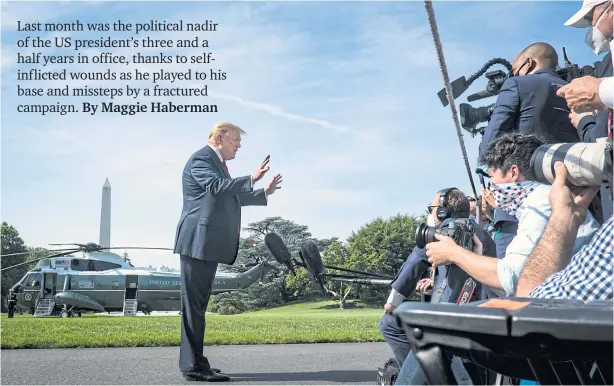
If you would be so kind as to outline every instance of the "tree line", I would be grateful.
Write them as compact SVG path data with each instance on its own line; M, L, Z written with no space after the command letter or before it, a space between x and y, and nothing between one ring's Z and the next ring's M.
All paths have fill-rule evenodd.
M230 272L239 272L242 264L256 264L265 259L279 269L268 272L262 279L262 283L256 283L242 291L215 295L211 297L208 310L225 314L239 313L277 306L296 301L323 299L337 299L340 308L346 307L348 299L356 299L365 305L383 306L390 290L388 286L354 285L350 283L332 282L327 283L328 294L324 295L318 285L311 280L307 271L303 268L298 268L295 275L291 275L287 267L276 262L264 242L265 235L270 232L275 232L284 240L293 257L298 259L298 252L302 244L308 240L314 241L320 251L324 264L340 267L376 273L394 277L415 245L415 231L419 224L425 221L425 216L415 216L398 214L387 219L377 218L357 229L344 241L337 238L319 239L313 237L307 226L279 217L268 217L260 221L249 223L242 233L237 260L233 266L222 265L221 268ZM46 249L28 247L15 228L4 221L1 229L2 255L32 251L36 254L2 257L0 264L2 268L22 263L44 256ZM24 276L26 272L37 264L31 262L1 273L2 312L6 312L5 301L8 290Z

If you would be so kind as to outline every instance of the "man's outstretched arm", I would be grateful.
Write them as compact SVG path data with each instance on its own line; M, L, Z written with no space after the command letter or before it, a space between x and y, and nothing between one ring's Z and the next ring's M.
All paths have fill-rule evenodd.
M562 270L569 264L574 244L580 227L586 219L588 206L595 196L600 187L568 187L566 182L567 178L567 168L560 162L556 162L555 167L555 179L548 198L552 208L552 213L542 236L526 261L519 277L516 296L528 297L531 292L553 274Z

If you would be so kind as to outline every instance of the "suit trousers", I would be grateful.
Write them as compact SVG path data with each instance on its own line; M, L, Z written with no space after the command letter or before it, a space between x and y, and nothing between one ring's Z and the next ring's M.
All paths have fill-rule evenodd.
M412 350L405 332L392 314L385 312L379 322L379 328L381 333L385 340L391 348L400 369L403 364L408 354Z
M210 262L197 259L181 254L180 258L181 270L181 306L182 316L179 367L181 372L205 371L210 369L209 361L203 354L205 330L205 315L211 293L212 286L218 266L218 262Z

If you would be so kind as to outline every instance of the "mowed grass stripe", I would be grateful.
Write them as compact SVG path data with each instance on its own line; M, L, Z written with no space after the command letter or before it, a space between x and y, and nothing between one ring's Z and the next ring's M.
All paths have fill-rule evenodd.
M378 321L382 314L381 309L350 309L346 310L324 309L331 302L319 302L308 304L287 306L274 309L236 315L206 315L207 329L205 343L209 345L243 344L306 343L329 343L382 341L381 335L378 329ZM11 319L2 316L2 349L31 348L119 347L176 346L180 341L180 316L121 317L100 315L90 315L79 318L34 318L25 315Z

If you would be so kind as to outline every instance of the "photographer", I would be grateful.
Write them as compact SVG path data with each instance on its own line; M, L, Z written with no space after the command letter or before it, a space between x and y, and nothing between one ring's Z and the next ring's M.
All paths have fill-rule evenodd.
M424 248L415 247L403 265L396 279L391 283L392 289L390 296L384 308L386 312L380 320L379 327L385 340L390 346L401 368L396 384L425 384L426 378L412 352L405 333L391 314L398 305L407 298L417 289L423 292L432 286L430 302L456 302L468 277L466 273L456 267L449 267L441 266L436 268L435 284L428 278L420 280L429 266ZM448 188L437 193L428 209L430 213L427 219L427 225L440 229L446 226L455 219L468 219L470 207L468 198L459 190L455 188ZM474 221L470 220L475 230L475 235L485 247L485 253L491 256L495 256L495 246L492 240ZM468 381L468 376L460 360L454 359L453 368L459 377ZM479 283L473 292L477 297L481 296Z
M384 307L385 313L380 320L379 327L383 337L390 346L400 366L404 361L410 349L405 333L399 326L391 314L398 305L413 294L419 281L430 266L428 259L423 248L414 247L411 253L403 264L396 278L391 284L392 289L389 297ZM467 218L469 214L469 202L466 196L457 189L452 189L442 196L439 191L427 207L430 213L427 219L427 225L435 227L441 226L442 222L437 216L437 209L440 204L440 200L444 202L449 209L451 218Z
M552 212L542 236L527 260L519 278L516 296L549 299L571 299L587 302L599 300L612 300L614 296L612 284L614 249L614 216L609 218L594 235L591 240L572 256L572 246L577 238L578 231L588 215L587 207L598 190L598 187L569 187L566 180L568 172L566 168L560 161L555 164L555 180L550 191L549 196ZM446 348L447 355L458 355L482 366L507 375L529 379L534 379L535 375L526 360L478 350L460 350Z
M540 240L526 262L518 280L517 296L543 298L574 299L583 301L602 300L611 300L613 296L612 284L614 248L614 217L610 217L593 237L590 244L586 245L572 257L571 248L580 226L586 219L588 206L599 187L568 187L566 183L568 171L560 161L555 166L555 178L549 197L552 208L552 214Z
M481 160L489 169L491 184L489 188L495 195L497 207L518 219L518 232L507 248L505 258L495 259L477 254L460 247L447 237L436 235L441 242L428 244L426 248L430 263L437 266L451 264L455 264L484 285L504 290L509 297L514 295L518 278L526 260L544 231L551 209L548 199L551 186L537 183L530 167L530 160L534 151L544 143L534 135L526 133L508 133L494 140L482 155ZM590 213L580 227L573 248L574 253L589 241L599 226Z
M483 154L490 142L500 135L506 132L526 132L538 134L549 141L558 142L578 142L579 138L576 130L569 120L569 109L564 99L557 95L557 87L567 84L555 71L558 64L558 55L553 47L545 43L534 43L526 48L516 56L512 65L512 77L505 80L499 93L489 122L479 147L479 155Z

